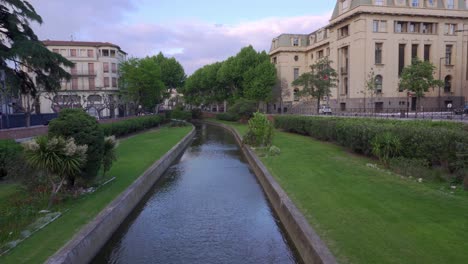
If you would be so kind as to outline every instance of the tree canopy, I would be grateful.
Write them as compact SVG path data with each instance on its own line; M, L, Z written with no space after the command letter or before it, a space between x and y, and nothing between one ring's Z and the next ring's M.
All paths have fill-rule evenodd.
M236 56L231 57L224 61L206 65L193 73L187 80L184 87L180 89L184 96L186 102L195 105L208 104L227 100L232 102L240 98L244 98L257 101L258 102L271 100L272 88L276 82L276 70L274 66L270 61L268 54L265 52L256 52L252 46L242 48Z

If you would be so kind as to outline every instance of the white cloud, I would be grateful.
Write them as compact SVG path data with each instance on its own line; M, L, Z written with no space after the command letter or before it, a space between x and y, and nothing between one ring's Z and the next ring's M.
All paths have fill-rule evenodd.
M126 16L135 9L135 5L140 1L122 0L82 0L78 2L73 2L73 11L70 4L65 4L63 0L32 0L31 2L44 20L44 25L35 29L41 39L69 40L72 33L75 40L92 41L107 41L118 45L132 56L140 57L157 54L160 50L167 55L176 57L182 64L188 74L206 64L222 60L237 53L242 47L250 44L258 50L269 50L272 39L282 33L308 33L327 24L330 14L325 14L321 16L305 16L285 18L272 17L230 25L210 24L203 21L175 21L163 24L140 23L126 24Z

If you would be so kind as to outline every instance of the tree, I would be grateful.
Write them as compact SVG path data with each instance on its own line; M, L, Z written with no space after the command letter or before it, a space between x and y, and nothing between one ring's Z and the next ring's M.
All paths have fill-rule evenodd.
M47 179L51 185L52 190L48 206L50 208L56 195L60 190L67 178L69 178L79 174L83 165L85 164L87 147L86 145L77 145L73 138L65 139L61 137L49 137L42 136L33 140L23 143L26 162L32 167L38 170L45 172Z
M117 160L116 153L116 148L118 144L114 135L109 137L104 138L104 143L103 164L103 171L104 177L106 174L110 169L111 168L114 161Z
M161 79L165 86L169 89L176 89L183 86L186 79L185 71L181 64L174 58L167 58L160 52L156 57L152 57L155 61L161 68Z
M415 94L416 98L416 105L419 105L421 97L431 88L439 87L443 85L443 81L434 79L434 74L435 66L429 61L422 61L417 58L412 60L412 64L407 66L403 68L400 79L400 87L406 90ZM416 108L416 117L418 112L417 107Z
M128 102L133 102L136 111L140 111L139 106L141 106L147 109L154 109L156 105L162 102L164 98L168 96L165 85L162 80L161 66L157 63L155 59L150 57L147 57L142 59L132 58L120 64L120 82L122 97Z
M96 119L87 114L83 109L65 109L60 112L58 117L50 122L49 127L49 135L51 136L67 138L74 138L77 144L88 146L87 153L87 160L82 172L80 175L74 175L70 180L70 184L73 185L75 181L75 176L80 176L85 180L92 180L97 175L102 163L104 147L104 134Z
M38 38L30 26L30 22L42 23L42 19L36 12L32 5L23 0L3 0L0 6L0 69L5 71L9 84L17 88L21 96L23 107L26 117L28 127L30 123L30 114L35 111L38 96L41 91L46 92L54 92L61 88L60 81L63 79L70 79L70 74L65 71L62 66L70 67L74 64L55 52L49 51Z
M254 68L250 68L245 74L244 81L244 86L245 88L244 93L246 98L259 102L261 101L265 102L271 100L272 96L272 87L276 84L277 76L276 68L269 60L265 60Z
M331 61L326 57L321 59L311 66L311 71L303 74L296 79L292 84L296 86L303 86L303 89L297 95L304 96L310 96L313 98L317 99L317 113L319 113L320 103L322 98L331 94L331 88L336 87L337 79L337 73L331 66L332 61Z
M366 99L368 94L370 95L371 99L371 105L373 102L373 97L375 94L375 87L376 89L375 81L376 83L375 77L376 79L375 74L372 68L371 68L370 72L367 74L367 78L365 82L365 86L362 92L361 90L361 92L364 96L364 110L366 113L367 106Z
M287 98L291 96L291 91L290 91L288 83L286 79L282 78L283 79L277 79L277 81L274 87L273 88L273 96L275 100L279 101L279 107L280 111L277 113L283 114L284 110L284 102L285 98Z

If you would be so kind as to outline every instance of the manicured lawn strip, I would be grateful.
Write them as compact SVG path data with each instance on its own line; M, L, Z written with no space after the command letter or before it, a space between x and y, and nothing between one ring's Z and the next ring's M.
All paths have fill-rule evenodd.
M69 240L84 225L96 216L100 211L123 191L150 166L161 157L184 137L191 129L191 127L181 127L177 128L162 128L156 131L152 131L129 138L121 142L117 150L118 160L108 174L114 176L118 179L94 193L81 199L63 205L64 208L71 209L56 221L34 235L21 244L9 254L0 258L0 263L42 263L53 254Z
M324 240L341 263L466 263L467 257L466 237L468 236L468 196L466 192L458 191L451 195L449 190L436 189L429 184L423 184L370 168L365 165L376 161L349 153L339 146L318 141L308 137L280 132L275 133L274 144L281 149L281 155L274 157L263 157L262 161Z

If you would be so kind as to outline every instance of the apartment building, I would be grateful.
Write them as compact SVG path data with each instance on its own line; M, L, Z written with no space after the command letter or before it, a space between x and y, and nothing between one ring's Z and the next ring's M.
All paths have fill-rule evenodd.
M40 109L41 113L49 113L58 112L60 109L81 107L87 110L92 116L111 117L118 116L119 112L117 103L118 93L119 71L118 72L119 63L125 60L127 54L118 46L114 44L106 42L61 41L47 40L43 42L46 47L52 51L60 54L69 60L75 63L74 67L66 69L72 75L71 80L62 82L61 90L56 94L42 94L40 97Z
M444 87L432 89L427 93L418 106L426 109L444 107L450 103L455 107L463 104L468 96L468 0L338 0L328 25L309 34L283 34L273 39L270 52L272 63L276 64L282 92L283 110L291 110L307 104L307 99L298 97L297 92L302 88L293 86L292 82L301 74L310 70L310 66L326 55L333 61L332 67L339 73L337 87L333 89L330 97L323 99L333 108L344 110L362 108L379 110L388 108L399 109L416 109L416 98L399 88L399 77L403 68L411 63L413 58L429 61L437 67L433 77L444 81ZM365 84L371 71L374 71L375 94L366 93ZM280 111L280 104L276 102L270 111Z

